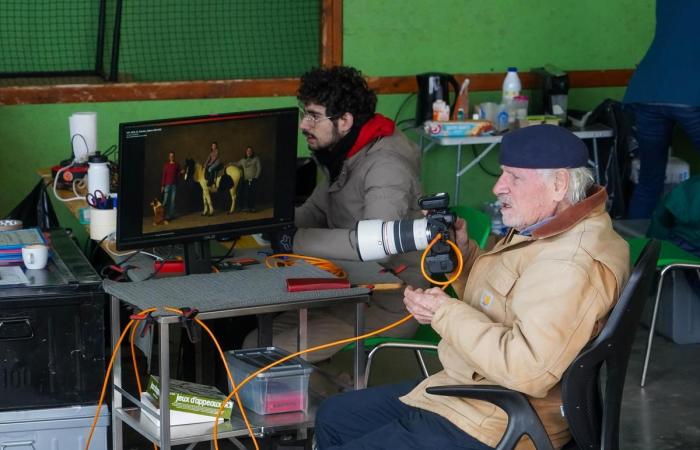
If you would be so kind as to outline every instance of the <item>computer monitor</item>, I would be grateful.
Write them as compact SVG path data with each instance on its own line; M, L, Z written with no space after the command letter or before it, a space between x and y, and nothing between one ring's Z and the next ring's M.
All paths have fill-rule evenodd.
M121 250L184 243L187 273L209 271L209 239L233 238L242 235L273 231L294 223L294 207L298 111L296 107L192 117L174 118L119 124L119 180L116 246ZM219 170L210 174L205 166L214 145L218 149ZM252 185L245 180L243 165L250 171L254 175L259 164L259 175ZM253 204L246 201L253 195ZM258 163L249 159L257 157Z

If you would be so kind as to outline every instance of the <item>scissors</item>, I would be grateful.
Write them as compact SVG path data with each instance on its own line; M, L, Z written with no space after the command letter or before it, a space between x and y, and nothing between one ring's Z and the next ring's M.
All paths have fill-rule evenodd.
M86 194L86 201L89 206L99 209L109 209L110 206L109 203L110 198L106 195L99 189L91 193Z

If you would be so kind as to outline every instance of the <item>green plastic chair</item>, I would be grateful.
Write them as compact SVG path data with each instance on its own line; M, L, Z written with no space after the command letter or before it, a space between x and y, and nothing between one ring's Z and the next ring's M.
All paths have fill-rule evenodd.
M430 325L420 325L412 338L380 337L373 337L365 340L365 347L370 353L368 357L368 369L371 365L371 360L378 350L382 348L395 348L410 347L414 352L423 375L427 377L428 373L421 350L434 351L435 346L442 338L434 331ZM491 229L491 219L486 213L467 206L457 206L452 208L453 212L459 217L467 221L468 234L481 248L485 248ZM450 286L446 291L452 296L457 297ZM355 344L349 344L342 351L353 349Z
M665 275L672 269L689 269L700 270L700 257L694 255L680 248L671 242L664 240L660 240L661 244L661 250L655 266L660 270L659 280L655 298L651 322L649 328L649 332L643 369L640 385L644 388L646 381L647 372L657 316L659 303L662 291ZM627 240L630 247L630 260L633 265L639 256L641 251L649 240L648 238L632 238Z

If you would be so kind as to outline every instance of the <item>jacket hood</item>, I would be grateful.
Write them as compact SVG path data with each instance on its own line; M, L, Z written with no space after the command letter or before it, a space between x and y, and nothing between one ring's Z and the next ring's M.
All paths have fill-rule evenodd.
M375 114L372 118L367 121L361 128L355 142L347 154L346 159L350 158L357 153L370 142L380 137L389 136L393 134L395 129L395 123L390 119L380 114Z

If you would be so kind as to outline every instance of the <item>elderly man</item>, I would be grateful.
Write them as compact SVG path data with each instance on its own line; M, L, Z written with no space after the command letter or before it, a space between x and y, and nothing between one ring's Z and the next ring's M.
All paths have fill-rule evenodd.
M466 267L454 287L461 295L459 300L450 298L439 289L405 289L405 305L419 323L429 323L442 336L438 352L444 370L421 382L377 387L332 397L322 405L317 415L316 436L319 449L425 449L486 449L496 446L507 425L505 412L484 401L428 395L425 390L428 386L466 384L499 385L528 394L556 449L570 439L566 423L560 412L560 379L570 363L592 337L596 335L627 280L629 269L628 245L612 229L611 220L605 210L606 192L599 186L593 186L593 177L587 167L587 148L575 135L560 127L541 125L510 132L502 140L500 161L503 171L493 189L502 205L503 222L512 229L491 251L483 252L467 237L463 220L456 223L456 241L464 257Z
M395 125L393 121L375 112L376 96L358 70L351 67L315 68L302 76L298 94L300 105L300 128L315 159L325 176L304 204L295 210L295 230L278 240L275 250L325 258L351 260L359 260L355 232L356 222L365 219L394 220L416 218L421 216L417 201L421 194L420 175L420 150ZM309 311L309 347L354 335L354 304L329 308L315 308ZM406 315L401 291L374 292L365 316L366 329L377 329L397 320ZM289 350L296 350L298 313L290 312L276 317L273 323L273 344ZM400 271L399 276L409 284L427 286L419 272L419 252L410 254L393 256L382 264L389 270ZM388 332L390 336L411 337L418 326L414 320ZM341 348L335 347L309 354L309 360L318 361L328 358ZM255 332L246 338L245 346L255 346Z

